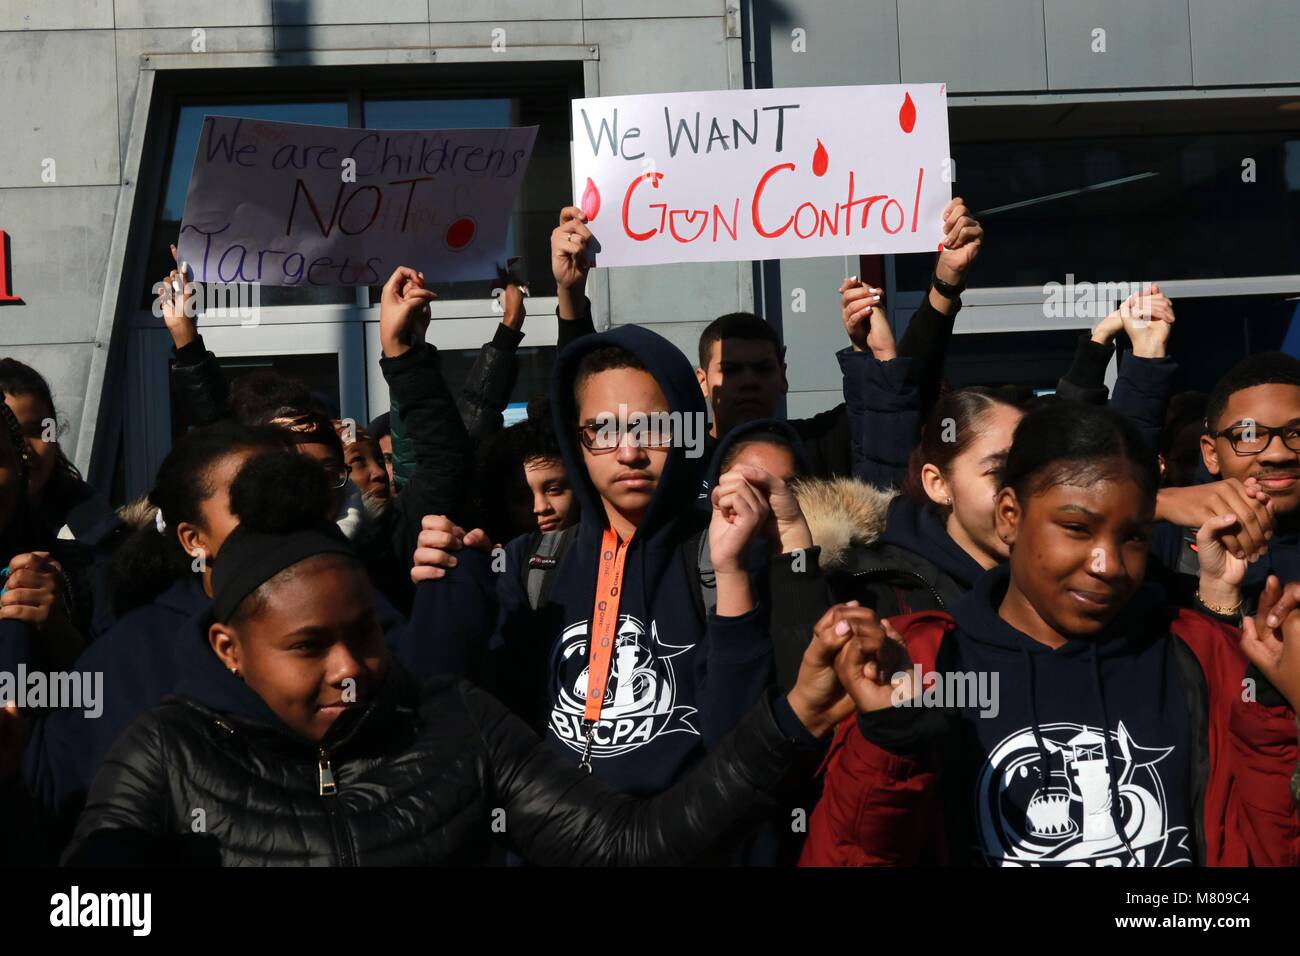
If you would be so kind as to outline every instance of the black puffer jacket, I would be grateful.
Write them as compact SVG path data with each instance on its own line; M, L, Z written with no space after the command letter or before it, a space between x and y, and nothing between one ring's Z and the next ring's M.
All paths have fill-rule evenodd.
M195 644L209 659L197 686L140 718L120 737L93 786L65 860L71 864L374 865L474 864L484 862L498 833L536 864L678 864L720 849L738 837L757 817L774 812L786 782L809 777L821 750L802 729L783 699L764 699L723 744L673 789L647 802L613 793L571 760L564 760L494 698L463 680L438 677L421 690L413 677L396 665L370 705L339 717L319 747L291 733L247 686L225 671L211 651Z

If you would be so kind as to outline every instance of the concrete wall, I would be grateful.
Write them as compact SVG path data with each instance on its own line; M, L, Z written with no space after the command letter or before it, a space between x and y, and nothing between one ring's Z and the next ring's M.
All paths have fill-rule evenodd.
M102 390L87 387L111 339L99 319L118 264L108 260L120 193L129 174L127 155L138 76L145 54L189 53L194 28L204 28L209 53L488 46L493 28L503 25L515 46L597 46L599 94L742 87L751 64L774 86L945 81L953 93L1276 84L1300 81L1294 39L1300 35L1300 0L777 0L703 0L331 0L0 0L0 228L10 233L13 290L24 303L0 308L0 350L34 363L51 380L64 424L66 449L84 465L90 450L76 446L84 410L116 409L123 382L106 373ZM753 304L750 264L710 264L613 271L609 278L613 320L657 325L689 353L708 318ZM848 264L838 259L783 262L779 271L783 307L794 287L807 290L807 314L778 313L790 339L791 414L807 414L836 400L839 379L832 352L842 344L835 289ZM1100 59L1088 48L1096 26L1107 30L1108 53ZM804 30L806 53L792 49L793 30ZM755 35L743 38L741 26L751 22Z

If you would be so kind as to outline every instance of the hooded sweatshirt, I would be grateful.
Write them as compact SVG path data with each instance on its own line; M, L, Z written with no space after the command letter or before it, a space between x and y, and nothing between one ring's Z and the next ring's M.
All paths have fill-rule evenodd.
M945 737L949 836L955 855L991 865L1173 866L1195 863L1193 760L1194 740L1187 704L1189 694L1159 590L1145 586L1101 633L1052 649L1011 626L997 614L1009 583L1009 568L1003 565L982 576L952 610L956 628L944 643L936 668L945 677L933 686L952 691L940 703L949 726ZM925 709L902 708L860 717L863 734L879 742Z
M424 674L464 667L540 730L553 746L578 764L584 749L584 711L588 682L588 626L593 613L602 537L608 523L604 506L588 475L577 439L574 384L578 363L588 351L614 345L634 353L661 387L671 411L691 419L690 428L703 428L705 405L689 361L672 343L645 328L626 326L577 340L560 355L552 380L552 409L563 458L582 511L572 542L553 570L548 601L534 613L526 591L531 536L516 538L498 558L470 550L456 553L460 563L441 580L419 584L409 636L423 647L405 654ZM643 795L661 792L728 730L771 680L771 651L762 604L736 619L699 612L698 581L692 580L684 550L705 524L695 505L708 460L671 447L652 500L627 549L610 677L591 752L593 772L616 791ZM495 602L498 614L490 636L476 632L486 599Z

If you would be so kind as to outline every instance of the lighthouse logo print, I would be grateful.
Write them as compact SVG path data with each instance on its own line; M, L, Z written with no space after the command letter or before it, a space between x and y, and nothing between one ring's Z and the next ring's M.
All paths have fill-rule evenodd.
M1192 859L1187 827L1170 827L1166 792L1160 776L1160 764L1174 748L1139 744L1121 721L1116 731L1106 733L1100 728L1068 722L1040 726L1041 750L1030 727L1011 734L993 749L980 775L977 790L979 832L986 861L992 865L1157 866L1188 865ZM1112 812L1112 798L1118 794L1117 812Z
M642 621L625 613L619 619L614 653L600 718L593 732L592 758L612 757L629 752L665 734L679 732L700 735L692 721L697 708L675 705L679 684L674 660L696 645L677 646L660 642L656 623L652 622L648 633ZM568 626L556 646L551 669L555 682L550 727L552 732L569 747L580 754L584 748L583 718L588 690L588 622L584 621Z

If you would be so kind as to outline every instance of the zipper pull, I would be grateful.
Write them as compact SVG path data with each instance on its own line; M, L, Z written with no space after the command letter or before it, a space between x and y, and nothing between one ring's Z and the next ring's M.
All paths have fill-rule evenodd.
M322 747L319 757L319 794L323 796L336 794L337 789L329 757L326 751Z
M585 732L585 742L579 767L586 770L589 775L593 772L591 760L595 725L595 722L584 720Z

